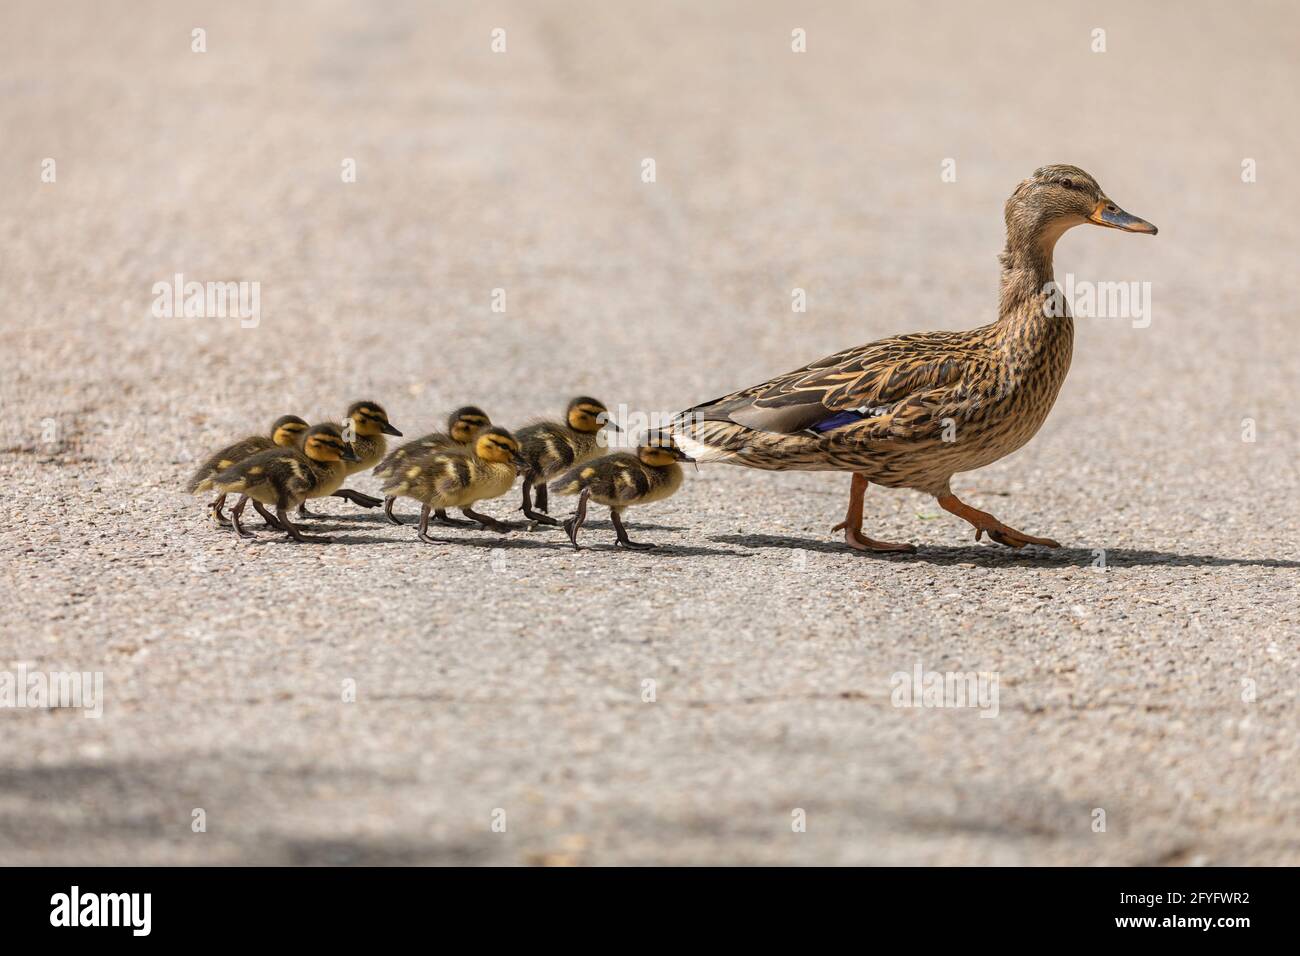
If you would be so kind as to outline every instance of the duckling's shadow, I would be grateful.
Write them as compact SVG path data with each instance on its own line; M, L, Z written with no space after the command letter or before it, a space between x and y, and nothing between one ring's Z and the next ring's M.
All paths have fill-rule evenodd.
M984 567L1030 566L1048 568L1067 568L1093 565L1102 550L1107 567L1169 566L1174 567L1270 567L1288 569L1300 568L1300 561L1270 558L1236 558L1113 547L1044 549L1032 546L1017 550L994 545L948 547L919 545L916 553L892 553L872 554L854 551L840 542L765 534L712 535L709 540L755 548L799 549L824 553L849 554L907 564L920 563L942 566L973 564Z

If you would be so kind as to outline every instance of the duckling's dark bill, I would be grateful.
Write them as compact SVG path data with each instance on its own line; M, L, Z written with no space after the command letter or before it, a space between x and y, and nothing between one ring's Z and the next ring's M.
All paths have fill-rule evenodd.
M1157 226L1126 212L1108 200L1103 199L1095 208L1089 219L1092 223L1131 232L1154 235L1158 233Z

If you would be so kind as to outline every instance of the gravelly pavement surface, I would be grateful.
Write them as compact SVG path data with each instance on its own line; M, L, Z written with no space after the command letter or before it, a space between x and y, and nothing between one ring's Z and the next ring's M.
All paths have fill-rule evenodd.
M1 450L0 669L103 672L103 718L68 709L0 709L0 861L7 863L1300 863L1297 719L1297 317L1290 283L1300 226L1295 176L1296 17L1286 6L1012 5L997 13L954 6L687 4L342 4L157 4L127 16L107 5L6 2L0 12ZM972 504L1066 545L1059 553L1004 551L912 492L869 492L868 533L922 545L915 557L862 558L828 532L845 508L847 477L706 468L636 523L656 553L616 553L601 521L579 555L546 530L432 548L344 502L330 507L334 546L236 542L178 490L196 456L285 412L332 418L354 397L380 400L409 435L471 400L508 425L555 412L577 391L637 410L673 411L849 345L900 331L977 326L994 318L1002 201L1040 163L1081 164L1127 209L1160 225L1157 239L1078 229L1057 247L1057 277L1151 282L1151 321L1080 319L1073 370L1042 433L1017 455L954 483ZM260 281L261 320L154 318L151 287L179 272L188 279ZM892 707L891 674L923 670L997 674L998 710ZM807 29L808 53L789 52L793 28ZM490 52L492 28L507 29L507 53ZM207 29L207 53L190 52L193 27ZM808 312L791 313L794 287L808 290ZM1107 52L1090 52L1092 28L1107 30Z

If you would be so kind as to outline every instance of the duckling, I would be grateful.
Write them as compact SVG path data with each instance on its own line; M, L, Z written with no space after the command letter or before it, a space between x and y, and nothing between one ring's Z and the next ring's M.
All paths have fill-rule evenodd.
M567 469L595 457L601 451L597 436L604 425L620 431L618 425L608 418L608 410L602 402L586 396L580 396L569 400L564 423L541 422L518 430L517 435L526 464L523 473L523 512L529 518L541 524L558 525L559 521L547 515L547 483ZM533 510L531 493L535 485L537 510Z
M635 455L623 452L608 455L574 468L556 480L551 486L557 495L579 495L577 510L563 525L575 549L579 550L578 533L585 521L588 499L608 506L619 546L634 549L651 549L654 544L631 541L621 520L621 513L625 508L666 499L676 492L682 482L682 470L678 462L694 462L692 458L678 448L671 437L665 433L651 433L639 444Z
M382 460L387 450L385 435L402 436L402 432L390 424L386 411L377 402L362 400L352 403L348 408L345 422L338 426L357 456L357 460L346 467L346 477L372 468ZM367 508L379 507L383 500L351 489L345 488L332 492L331 496L345 499ZM319 517L300 504L298 511L300 517Z
M519 470L528 464L520 452L519 442L505 428L491 427L478 434L472 451L446 447L407 461L399 473L391 476L382 487L386 495L412 498L422 503L418 538L427 543L445 543L429 536L427 530L431 509L459 507L463 513L486 529L502 532L513 530L510 525L474 511L470 506L478 501L499 497L509 491Z
M322 537L308 538L288 518L288 511L308 498L322 497L333 494L346 477L347 462L355 463L360 458L343 438L341 430L334 424L317 424L306 431L301 449L275 449L258 453L223 471L212 479L212 487L225 494L240 493L241 497L231 512L233 529L239 537L253 537L243 530L240 521L244 507L251 499L257 511L270 523L289 534L295 541L328 543L330 539ZM271 516L263 505L274 506L276 515Z
M212 480L218 473L255 454L277 447L293 448L298 444L308 427L308 422L294 415L285 415L275 420L268 435L258 435L250 436L215 452L194 472L186 486L187 493L194 494L205 492L212 487ZM226 495L221 493L209 506L209 514L220 526L228 523L222 512Z
M379 479L387 479L397 472L402 464L415 457L419 457L436 450L451 448L470 448L483 429L492 426L489 417L479 407L466 406L458 409L449 416L447 432L434 432L404 444L387 455L374 469L373 474ZM472 525L472 522L449 518L445 509L439 508L434 511L434 516L439 522L450 525ZM392 511L395 497L389 494L383 501L385 516L394 524L402 524L401 520L395 517Z

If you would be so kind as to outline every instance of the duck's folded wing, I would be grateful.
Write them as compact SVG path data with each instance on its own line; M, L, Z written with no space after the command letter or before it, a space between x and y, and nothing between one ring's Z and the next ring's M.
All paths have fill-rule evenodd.
M979 377L979 371L989 363L987 357L952 335L932 333L887 339L842 352L769 381L700 406L682 414L707 421L728 421L756 430L786 434L809 430L824 431L863 419L891 415L903 403L956 386L965 376Z

